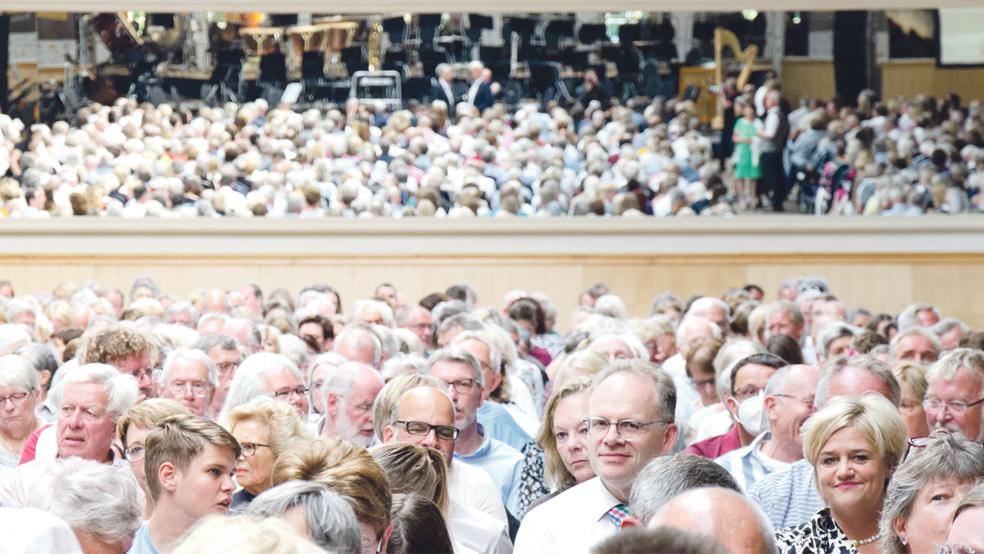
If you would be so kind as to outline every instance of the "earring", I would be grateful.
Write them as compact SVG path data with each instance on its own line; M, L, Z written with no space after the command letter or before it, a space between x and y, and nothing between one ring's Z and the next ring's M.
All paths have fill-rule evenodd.
M903 546L907 545L907 540L906 536L902 535L900 535L899 538L899 540Z

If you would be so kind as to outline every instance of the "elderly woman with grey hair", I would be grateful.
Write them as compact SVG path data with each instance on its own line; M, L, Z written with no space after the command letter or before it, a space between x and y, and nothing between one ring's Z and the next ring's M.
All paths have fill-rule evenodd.
M923 439L910 439L906 457L890 481L880 519L881 545L882 551L887 554L898 554L931 552L937 544L945 542L955 510L962 498L978 479L984 478L984 446L956 434L941 430Z
M357 552L361 550L361 542L358 523L354 512L346 500L320 483L304 481L288 481L268 490L256 497L247 509L245 513L265 517L277 517L283 519L301 534L308 537L321 548L331 552Z
M35 410L40 402L40 385L37 372L20 356L9 355L0 357L0 468L12 468L17 465L25 444L33 433L43 424L35 415Z

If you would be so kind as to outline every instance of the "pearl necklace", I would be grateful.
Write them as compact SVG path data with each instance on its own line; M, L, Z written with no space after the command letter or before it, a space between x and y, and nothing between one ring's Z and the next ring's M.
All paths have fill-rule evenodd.
M852 546L856 549L862 546L873 543L877 541L881 538L882 535L879 531L879 533L871 537L861 540L851 540Z

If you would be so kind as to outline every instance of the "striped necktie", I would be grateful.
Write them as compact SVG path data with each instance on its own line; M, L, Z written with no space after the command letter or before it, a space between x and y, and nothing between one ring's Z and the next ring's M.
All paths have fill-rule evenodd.
M616 527L616 529L620 529L623 521L626 517L630 516L630 512L628 506L620 503L611 508L605 515L612 520Z

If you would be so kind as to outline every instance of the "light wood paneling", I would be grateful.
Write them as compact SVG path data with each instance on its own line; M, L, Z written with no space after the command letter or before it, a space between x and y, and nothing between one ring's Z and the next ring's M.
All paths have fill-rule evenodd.
M951 92L959 94L964 102L974 99L984 98L984 68L937 68L933 58L916 58L914 59L890 60L882 63L882 98L890 98L900 96L911 98L919 94L941 96Z
M791 56L787 56L782 59L781 76L783 91L789 101L795 105L800 99L826 99L833 98L836 93L834 74L833 59L826 59Z

